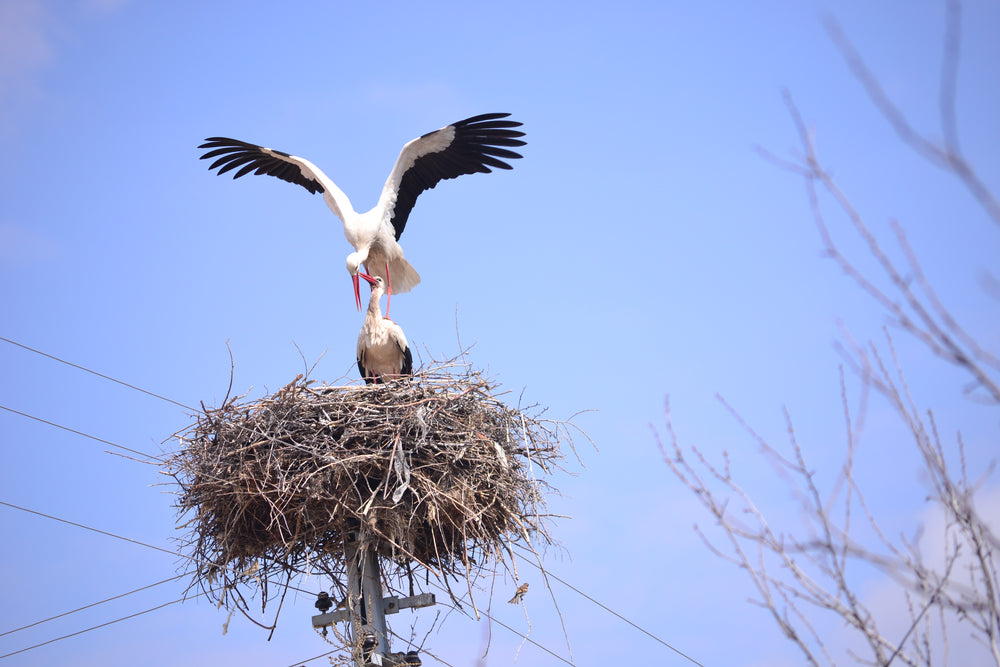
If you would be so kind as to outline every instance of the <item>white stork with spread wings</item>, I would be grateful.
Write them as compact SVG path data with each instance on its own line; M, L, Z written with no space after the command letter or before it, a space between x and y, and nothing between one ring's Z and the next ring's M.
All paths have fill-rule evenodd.
M410 375L412 371L412 355L402 328L394 322L382 316L379 302L386 289L384 281L380 276L374 277L364 273L358 275L372 285L372 291L368 308L357 342L357 362L359 372L367 384L372 384Z
M322 193L328 206L343 222L345 235L356 251L347 256L347 268L353 280L357 308L361 306L358 277L362 264L369 274L382 277L386 281L388 294L406 292L420 282L420 276L407 261L398 242L417 198L424 191L433 188L442 180L473 173L491 173L491 168L512 169L504 159L515 159L523 157L509 148L525 145L523 132L513 129L522 126L520 122L505 120L510 113L490 113L467 118L412 140L404 146L374 208L364 213L356 212L345 194L317 167L308 160L279 151L233 139L221 137L210 137L198 148L209 149L200 159L217 158L208 169L219 168L219 175L238 168L233 179L249 174L268 175L302 186L311 193Z

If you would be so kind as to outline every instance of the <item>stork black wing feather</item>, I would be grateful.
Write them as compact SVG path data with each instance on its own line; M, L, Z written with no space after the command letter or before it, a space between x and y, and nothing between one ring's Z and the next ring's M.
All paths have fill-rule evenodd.
M498 137L517 138L525 136L525 132L521 131L509 129L492 128L490 134L494 137ZM521 126L521 123L516 123L516 126Z
M257 160L253 160L241 168L233 177L235 179L256 170L258 174L262 168ZM236 165L234 164L226 168L228 169ZM224 170L220 170L220 175Z
M441 151L424 155L417 159L401 178L391 220L397 241L401 235L418 196L423 192L436 186L440 181L474 173L492 173L490 167L511 170L512 166L500 159L520 159L522 155L500 147L515 147L527 144L518 137L524 137L524 132L512 128L521 127L522 123L505 119L509 117L510 113L489 113L475 116L453 123L454 137L451 143Z
M502 146L517 147L526 145L526 142L517 139L509 138L495 138L490 143L495 146Z
M235 168L247 163L256 165L258 161L258 156L250 154L234 154L225 158L221 158L215 164L225 163L217 172L219 176ZM238 177L238 173L234 178Z
M412 375L412 354L410 349L408 346L402 349L404 357L402 365L400 370L401 374L406 375Z
M217 169L219 175L234 169L239 168L232 178L236 179L250 173L257 175L269 175L301 186L311 193L324 192L323 186L317 181L303 173L302 169L290 154L234 139L222 137L210 137L198 148L203 149L207 148L212 149L202 155L200 159L218 158L209 166L209 170Z
M374 379L367 373L361 356L359 356L357 361L357 365L360 376L364 380L366 384L374 384Z
M483 121L500 119L509 117L511 113L496 112L484 114L471 117L455 123L453 125L457 127L461 125L466 125Z
M518 153L505 149L492 146L487 146L482 149L483 154L511 159L520 159L522 156Z
M241 148L237 147L225 147L223 148L218 148L214 150L208 152L202 155L200 159L207 159L215 157L221 155L225 155L242 150Z
M485 155L482 158L483 164L497 168L511 170L512 166L498 159ZM484 172L491 173L489 169L484 167Z
M276 165L272 175L284 180L292 182L296 175L300 174L298 167L289 163L280 163Z

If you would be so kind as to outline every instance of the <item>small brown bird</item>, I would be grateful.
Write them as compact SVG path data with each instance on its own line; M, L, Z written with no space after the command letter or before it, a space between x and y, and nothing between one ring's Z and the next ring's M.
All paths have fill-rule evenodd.
M522 602L524 596L528 590L529 586L528 582L519 586L516 590L515 595L507 602L511 604L516 604Z

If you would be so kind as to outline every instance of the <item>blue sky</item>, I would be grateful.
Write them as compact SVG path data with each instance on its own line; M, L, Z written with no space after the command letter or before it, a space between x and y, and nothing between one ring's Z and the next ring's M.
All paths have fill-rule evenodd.
M705 665L797 664L800 658L758 607L742 574L710 555L691 528L711 521L661 460L651 426L663 432L666 395L680 439L717 459L728 450L748 487L792 529L802 524L753 443L714 398L718 392L766 437L784 444L784 406L821 477L832 477L844 451L837 355L838 319L860 340L879 335L884 317L823 257L801 180L761 158L755 145L788 157L799 145L781 94L787 88L815 134L820 155L880 235L892 216L904 223L932 281L973 333L997 347L995 304L983 299L980 276L996 267L1000 235L955 182L909 153L875 111L823 28L822 17L834 15L916 128L938 136L937 101L944 8L940 2L576 3L341 3L14 1L0 7L0 132L7 158L0 166L0 335L188 405L215 405L226 395L234 357L234 391L261 397L316 363L314 377L331 383L354 377L354 345L361 322L343 263L350 248L323 200L273 178L217 178L195 149L206 136L230 136L302 155L323 168L363 211L373 205L401 146L420 134L474 114L505 110L524 123L528 144L513 171L451 180L419 198L401 242L424 282L391 305L421 361L451 357L471 343L470 360L527 404L538 403L556 420L572 416L597 447L581 438L551 502L563 548L545 559L551 571ZM5 411L0 412L0 500L171 550L177 533L170 488L155 467L107 454L99 442ZM194 599L8 658L1 663L294 665L329 650L310 630L311 595L287 600L274 639L238 616L222 635L225 612ZM177 557L2 506L4 589L0 632L175 576L182 564ZM171 451L170 435L192 422L185 409L0 341L0 404L139 451ZM558 602L576 665L614 664L623 654L663 666L692 664L557 583L550 598L537 571L524 565L529 618L505 602L514 583L498 580L494 616L566 658L569 654L552 597ZM997 68L1000 7L977 0L965 7L958 105L963 147L988 184L1000 183ZM884 404L871 405L860 472L891 529L910 533L928 516L921 473ZM960 398L962 380L901 336L897 341L917 400L935 408L944 434L963 428L971 470L982 470L995 455L996 413ZM425 644L450 665L564 664L499 626L492 626L489 656L479 664L487 626L451 613ZM0 638L0 655L177 600L186 582L176 581ZM427 633L432 611L392 618L399 634ZM849 250L858 250L839 218L833 226Z

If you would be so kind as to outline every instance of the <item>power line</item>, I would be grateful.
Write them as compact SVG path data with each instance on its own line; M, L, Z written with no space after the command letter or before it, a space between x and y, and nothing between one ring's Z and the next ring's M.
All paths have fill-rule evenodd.
M447 667L454 667L453 665L425 648L422 646L418 647L419 652L430 656ZM397 633L390 630L391 634L404 642L406 642L408 646L415 646L412 642L403 637Z
M197 563L216 567L215 563L167 549L113 533L34 510L0 500L0 505L6 506L15 509L63 523L81 528L106 536L111 537L181 558ZM298 589L301 592L311 593L311 592Z
M8 635L51 621L115 600L176 580L184 576L182 574L124 593L117 595L53 616L10 630L0 633L0 637Z
M168 459L138 451L93 435L41 418L0 404L0 410L4 410L77 435L135 454L151 461L155 461L164 464L168 463ZM245 426L239 425L240 428L246 429ZM145 463L148 461L139 461Z
M704 667L704 665L632 621L618 613L579 589L554 574L529 558L522 556L523 560L543 572L544 575L551 577L585 598L653 639L699 667ZM514 544L522 551L530 552L531 551L520 545Z
M476 610L488 619L541 649L563 662L574 667L574 663L561 656L545 646L532 639L528 636L496 619L483 609ZM447 588L435 582L430 583L443 592L451 594ZM461 612L461 610L445 602L441 602L440 604L453 610Z
M148 459L163 462L162 457L155 456L133 449L118 444L86 433L24 412L2 405L0 405L0 409L61 429L71 433L85 437L90 439L142 457Z
M294 662L288 667L299 667L307 663L327 656L341 649L334 649L327 652L313 657L308 659Z
M106 536L111 537L165 553L197 562L203 562L198 559L171 551L167 549L129 538L89 526L26 508L0 500L1 505L81 528ZM1 659L22 653L33 649L110 625L121 621L126 620L190 599L206 595L207 590L139 612L82 630L52 639L0 656ZM2 634L7 634L51 620L115 599L164 583L175 580L185 575L178 576L105 600L31 624Z
M195 408L161 395L136 386L104 374L66 360L4 337L0 336L0 340L56 361L89 373L140 392L160 399L194 412Z
M420 648L419 653L427 655L433 658L440 663L448 667L454 667L452 664L446 661L439 656L433 653L425 648Z
M190 558L177 553L168 549L160 547L112 533L75 522L26 508L0 500L0 505L8 507L63 523L71 525L100 534L118 539L176 556Z
M545 651L561 661L567 664L575 667L575 663L572 662L563 657L536 641L514 629L488 614L488 613L480 609L480 612L493 622L525 639L527 641Z
M0 340L22 348L40 355L129 388L178 406L183 408L193 413L200 413L198 409L151 391L144 389L102 373L93 370L4 337L0 335ZM59 424L1 405L0 408L8 411L94 440L154 460L164 462L163 458L146 454ZM239 428L245 428L242 424Z
M65 639L79 635L94 630L142 615L192 598L180 598L180 599L165 603L152 608L94 626L72 633L55 638L9 653L0 656L0 659L9 657ZM205 592L201 592L192 597L198 597L205 594Z

